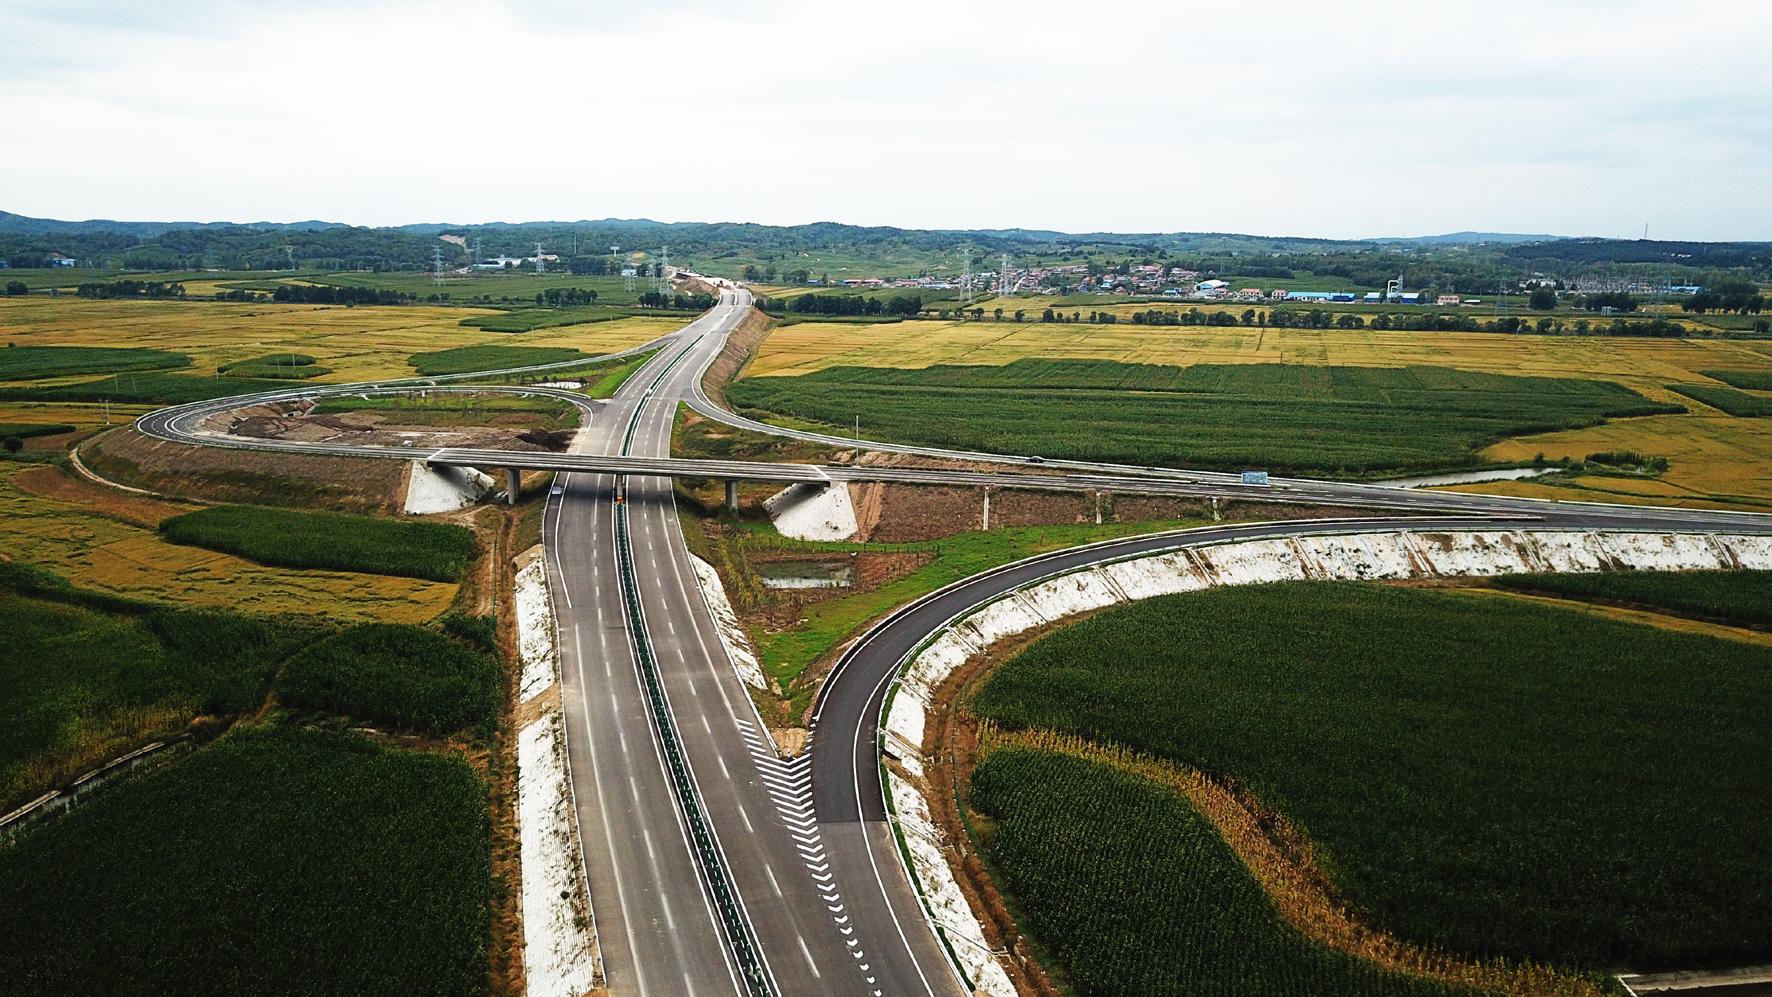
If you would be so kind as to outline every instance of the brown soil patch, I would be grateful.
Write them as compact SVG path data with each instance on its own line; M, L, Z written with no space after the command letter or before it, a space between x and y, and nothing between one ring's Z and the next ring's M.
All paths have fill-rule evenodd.
M809 729L802 727L770 728L770 734L778 752L785 757L791 758L802 754L806 749L809 739Z
M566 450L574 431L536 428L534 419L489 416L481 421L487 425L463 425L435 420L402 418L399 412L354 411L335 414L310 414L302 411L268 410L263 406L226 424L223 431L248 438L388 447L411 446L417 449L448 447L492 448L519 451L545 450L555 452Z
M492 870L493 886L490 975L494 994L522 994L525 986L521 899L521 853L516 822L516 753L518 660L518 638L513 596L515 571L512 557L518 516L501 508L484 510L491 513L480 536L487 549L480 558L491 577L489 596L497 596L499 656L505 667L505 694L500 718L486 763L492 822Z
M53 466L46 465L28 469L12 476L13 483L26 493L49 499L80 505L89 511L134 525L152 529L167 518L190 511L192 507L107 488Z
M729 336L721 352L704 374L703 387L709 398L722 407L728 407L724 392L724 386L737 378L748 365L770 329L771 320L762 312L753 308L739 325Z
M82 448L82 459L97 473L117 482L181 498L214 501L259 503L376 512L398 512L404 469L402 462L384 459L360 459L291 454L268 454L167 442L144 436L126 427L97 436Z

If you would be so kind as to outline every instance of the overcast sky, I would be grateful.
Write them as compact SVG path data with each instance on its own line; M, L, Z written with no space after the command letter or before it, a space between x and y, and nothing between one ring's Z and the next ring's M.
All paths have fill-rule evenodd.
M362 224L625 217L788 224L823 220L912 227L1154 231L1202 230L1340 237L1429 234L1467 229L1638 237L1772 240L1772 4L1758 0L1461 2L1017 3L570 2L69 0L0 0L0 208L34 216L243 221L318 218Z

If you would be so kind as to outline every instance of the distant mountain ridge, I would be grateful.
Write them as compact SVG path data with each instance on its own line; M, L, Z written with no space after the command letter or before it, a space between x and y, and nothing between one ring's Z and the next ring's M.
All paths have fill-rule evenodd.
M240 228L265 230L316 231L332 228L349 227L340 223L311 220L284 223L262 222L248 223L177 221L124 221L108 219L95 219L72 221L31 217L0 210L0 234L27 235L62 234L80 234L96 232L117 232L150 238L171 230Z
M1214 232L1168 232L1120 233L1099 231L1079 233L1037 229L907 229L890 226L856 226L832 221L786 226L728 222L661 222L649 219L602 218L565 221L488 222L467 224L427 222L387 226L353 226L347 223L314 219L288 222L71 220L38 218L0 210L0 235L43 235L111 232L152 239L172 230L239 229L261 231L306 232L358 227L427 236L476 230L505 231L516 229L623 228L642 230L697 230L751 228L761 231L807 230L808 234L870 234L888 238L924 235L1052 244L1102 244L1164 245L1170 248L1204 248L1208 245L1247 243L1291 249L1314 246L1341 248L1373 244L1400 245L1513 244L1559 240L1561 236L1466 231L1428 236L1349 239Z

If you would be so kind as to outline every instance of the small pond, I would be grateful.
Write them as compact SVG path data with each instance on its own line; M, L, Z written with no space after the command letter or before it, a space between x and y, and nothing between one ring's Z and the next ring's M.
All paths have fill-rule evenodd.
M776 589L814 589L850 587L853 583L854 566L846 561L794 561L761 562L755 566L765 587Z

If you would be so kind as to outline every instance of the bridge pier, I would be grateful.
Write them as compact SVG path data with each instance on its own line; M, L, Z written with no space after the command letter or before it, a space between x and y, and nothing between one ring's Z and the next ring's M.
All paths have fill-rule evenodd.
M518 504L520 496L522 470L517 468L506 467L504 471L506 483L507 503L511 505Z
M992 488L987 486L982 489L983 495L982 530L987 531L990 529L990 513Z
M1102 498L1104 493L1098 490L1093 493L1094 499L1094 504L1095 524L1099 526L1103 524Z
M729 479L724 482L725 486L725 504L727 511L736 514L739 508L738 483L736 479Z

